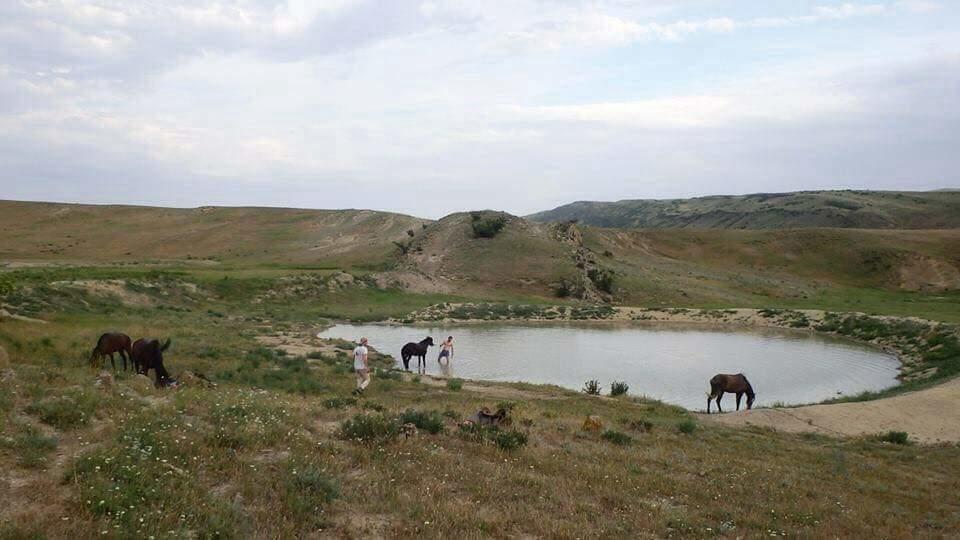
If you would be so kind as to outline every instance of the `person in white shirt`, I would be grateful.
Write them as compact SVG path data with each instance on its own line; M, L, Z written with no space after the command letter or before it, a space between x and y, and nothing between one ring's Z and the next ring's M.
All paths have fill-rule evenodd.
M353 351L354 359L354 368L357 380L357 388L352 392L356 395L360 395L368 386L370 382L370 376L368 360L367 338L362 337L359 344Z

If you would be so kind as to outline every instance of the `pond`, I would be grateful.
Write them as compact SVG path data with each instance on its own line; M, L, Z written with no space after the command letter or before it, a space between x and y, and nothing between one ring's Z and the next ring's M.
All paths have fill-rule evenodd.
M598 379L607 394L612 380L627 382L630 395L644 395L694 410L705 409L709 380L716 373L745 373L757 393L756 405L811 403L870 390L881 390L897 384L899 360L894 356L855 342L817 333L776 329L722 329L698 326L659 325L486 323L439 326L358 325L339 324L319 333L319 337L356 340L365 335L374 348L399 360L402 345L431 336L438 345L449 334L455 337L455 355L448 373L443 373L437 361L439 347L432 347L427 357L427 372L434 375L490 380L553 384L579 391L588 379ZM723 405L733 411L736 399L726 394ZM410 367L416 370L416 357Z

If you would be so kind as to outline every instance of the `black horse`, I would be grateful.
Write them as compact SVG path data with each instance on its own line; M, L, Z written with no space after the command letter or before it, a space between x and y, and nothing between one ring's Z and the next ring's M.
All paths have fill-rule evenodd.
M162 353L168 349L171 343L169 337L163 344L158 340L141 338L133 343L131 357L138 373L148 376L150 368L155 370L156 386L160 387L168 385L173 381L163 364L163 358Z
M410 342L403 346L401 351L401 355L405 370L409 371L409 363L412 356L418 356L418 373L421 373L421 362L422 364L422 370L425 374L426 361L425 358L429 347L434 345L432 337L428 337L418 343Z

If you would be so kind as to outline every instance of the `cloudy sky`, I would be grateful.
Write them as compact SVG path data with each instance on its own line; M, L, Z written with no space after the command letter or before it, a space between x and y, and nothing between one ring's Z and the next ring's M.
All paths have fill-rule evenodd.
M952 0L853 1L769 0L317 0L0 0L0 199L195 206L208 204L387 209L433 218L463 209L495 208L523 214L578 200L607 200L829 188L930 189L960 186L960 2Z

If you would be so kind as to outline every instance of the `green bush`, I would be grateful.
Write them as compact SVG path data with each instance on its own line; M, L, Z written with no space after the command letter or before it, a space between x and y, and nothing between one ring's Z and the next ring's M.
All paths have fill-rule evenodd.
M626 394L629 388L628 383L621 381L615 381L611 383L610 396L617 396Z
M697 426L696 422L692 419L688 418L680 421L677 425L678 429L681 433L688 434L692 434L696 430Z
M624 433L618 431L612 430L606 430L601 435L604 439L614 444L624 446L631 444L633 441L632 437Z
M895 444L904 445L909 444L909 440L908 433L900 431L889 431L886 433L882 434L877 437L879 441L887 442Z
M444 428L443 417L439 411L418 411L414 409L408 409L399 415L398 420L399 424L405 424L410 423L416 426L419 430L423 430L433 434L437 434L443 432Z
M328 409L342 409L348 406L352 406L356 404L357 400L351 397L333 397L335 398L330 398L323 401L323 406Z
M312 466L307 466L291 475L288 485L288 493L293 494L298 499L302 497L311 505L315 501L329 503L338 497L340 492L339 483L329 477L319 468Z
M582 390L585 393L589 395L600 395L601 389L599 381L595 379L586 381Z
M507 431L498 431L495 436L495 442L498 448L509 451L517 449L526 445L528 440L526 434L513 430Z
M594 284L597 288L605 292L610 293L614 293L614 276L613 272L607 269L597 268L593 268L588 271L588 277Z
M389 417L382 414L357 414L341 424L339 433L342 438L350 440L355 440L368 443L387 442L397 437L399 433L399 425L395 418Z
M43 422L59 429L67 429L87 423L93 415L99 400L97 395L80 391L76 391L64 395L46 398L36 401L26 408L26 412L37 416Z
M475 219L471 223L475 239L476 238L493 238L505 227L507 222L505 218L501 216L493 216L485 218Z
M653 423L645 419L638 419L636 420L632 420L627 423L628 428L639 432L646 433L653 431Z
M447 388L453 391L460 391L463 386L463 379L452 378L447 381Z

